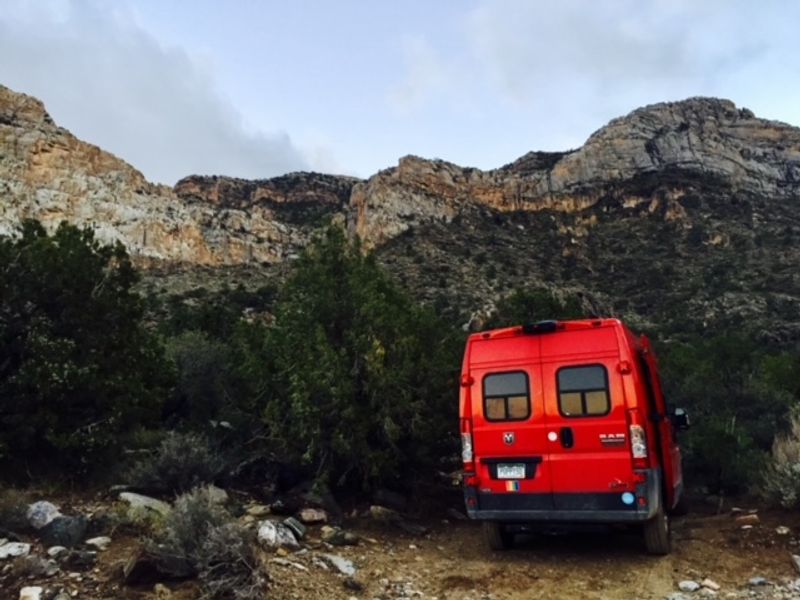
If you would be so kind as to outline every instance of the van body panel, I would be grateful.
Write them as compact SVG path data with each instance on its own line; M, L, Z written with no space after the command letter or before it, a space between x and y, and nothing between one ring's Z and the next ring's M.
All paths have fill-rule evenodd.
M480 456L476 458L475 470L480 482L480 494L504 494L508 493L541 495L542 504L536 504L541 509L552 507L550 469L547 459L547 426L541 382L541 371L539 366L540 340L531 336L524 340L502 339L493 342L480 341L474 344L471 354L474 366L470 372L473 381L471 389L472 405L472 432L474 448L481 448ZM492 421L486 413L487 405L486 390L487 378L505 375L523 374L526 378L529 404L529 416L523 420ZM503 465L521 465L525 465L525 476L518 479L506 479L498 470ZM495 355L491 346L496 346L498 351ZM513 490L508 489L513 481Z
M675 506L682 487L680 456L661 389L655 358L647 338L637 338L616 318L553 323L548 329L509 328L474 334L468 339L462 374L461 419L468 422L474 451L474 472L465 477L466 508L471 518L507 521L618 522L639 522L651 519L662 505ZM632 455L632 422L644 432L648 453L645 459Z

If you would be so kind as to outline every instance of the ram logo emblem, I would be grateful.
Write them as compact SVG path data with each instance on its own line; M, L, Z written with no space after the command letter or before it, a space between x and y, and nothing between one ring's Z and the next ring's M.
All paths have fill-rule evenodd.
M503 440L505 444L509 445L513 445L515 441L515 436L514 432L505 432L503 435Z

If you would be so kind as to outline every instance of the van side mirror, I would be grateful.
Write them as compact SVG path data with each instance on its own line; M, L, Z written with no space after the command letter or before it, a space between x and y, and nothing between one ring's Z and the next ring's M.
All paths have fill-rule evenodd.
M674 428L677 431L687 431L690 427L690 420L688 415L684 409L680 408L676 408L671 416L671 420Z

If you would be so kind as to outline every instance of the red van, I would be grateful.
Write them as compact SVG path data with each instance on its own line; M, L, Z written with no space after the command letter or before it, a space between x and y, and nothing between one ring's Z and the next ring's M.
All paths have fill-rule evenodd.
M616 318L556 322L551 321L472 334L467 341L461 378L460 417L466 506L469 517L483 521L485 536L492 549L510 548L516 533L538 525L593 524L641 524L647 549L652 554L667 554L670 550L669 513L678 510L683 488L680 451L674 432L688 427L688 417L679 409L668 415L653 350L646 336L637 337Z

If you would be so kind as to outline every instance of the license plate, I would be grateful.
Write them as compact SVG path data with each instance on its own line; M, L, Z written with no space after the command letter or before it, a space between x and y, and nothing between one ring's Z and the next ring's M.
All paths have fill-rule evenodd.
M497 475L498 479L525 479L525 464L518 463L516 464L497 464Z

